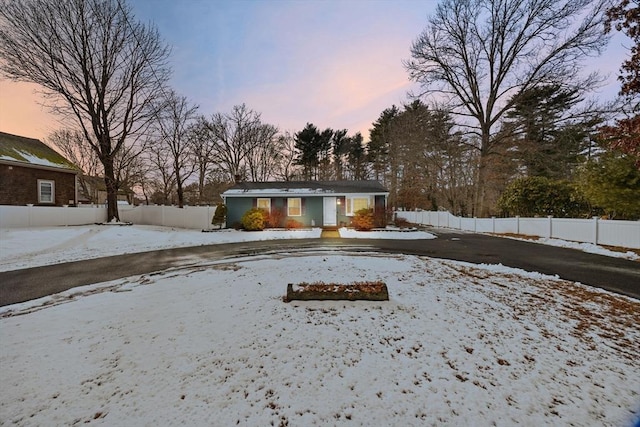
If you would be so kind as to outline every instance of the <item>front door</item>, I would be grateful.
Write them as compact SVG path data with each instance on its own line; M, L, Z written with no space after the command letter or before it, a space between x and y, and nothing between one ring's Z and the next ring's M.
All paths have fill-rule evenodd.
M337 226L337 197L323 197L323 226Z

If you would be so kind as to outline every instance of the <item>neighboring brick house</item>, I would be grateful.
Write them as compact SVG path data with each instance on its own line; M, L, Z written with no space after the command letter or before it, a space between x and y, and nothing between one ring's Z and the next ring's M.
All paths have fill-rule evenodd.
M77 202L77 171L73 164L51 148L38 140L0 132L0 205L23 205L32 204L38 206L60 206L64 205L75 206Z

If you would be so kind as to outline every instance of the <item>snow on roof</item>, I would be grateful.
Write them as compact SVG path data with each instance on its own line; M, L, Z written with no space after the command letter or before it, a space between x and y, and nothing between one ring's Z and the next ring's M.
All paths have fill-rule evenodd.
M388 192L378 181L368 180L360 181L299 181L277 182L242 182L236 184L222 194L225 196L266 195L287 195L291 194L300 195L337 194L388 194Z
M28 164L26 165L58 168L70 170L75 170L74 165L54 150L39 140L0 132L0 160Z

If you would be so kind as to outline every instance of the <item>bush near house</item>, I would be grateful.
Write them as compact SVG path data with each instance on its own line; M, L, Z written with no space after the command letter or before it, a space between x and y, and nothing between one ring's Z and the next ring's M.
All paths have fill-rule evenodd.
M241 219L241 222L244 229L250 231L259 231L264 230L268 218L268 214L265 210L258 208L253 208L244 213Z
M388 224L392 222L393 216L393 210L389 209L388 210L380 207L376 207L373 212L374 218L374 226L378 228L385 228Z
M286 216L283 209L276 208L272 208L267 217L266 222L266 226L270 228L277 228L282 227L283 221Z
M303 227L303 224L300 222L294 219L287 219L285 223L285 228L288 229L299 229Z
M372 209L363 209L356 211L352 220L352 224L356 230L361 231L369 231L374 228L374 217Z
M221 228L225 221L227 212L227 208L225 204L221 203L219 203L216 208L214 215L212 219L212 225L217 225L219 229L220 228Z
M394 225L399 228L408 228L412 226L412 224L406 219L401 217L397 217L397 215L394 221Z

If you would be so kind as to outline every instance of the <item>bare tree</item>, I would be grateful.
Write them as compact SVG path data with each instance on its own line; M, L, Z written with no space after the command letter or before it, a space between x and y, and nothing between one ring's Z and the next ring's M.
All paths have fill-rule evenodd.
M134 204L135 190L136 186L144 182L144 178L148 171L149 166L141 156L146 150L146 142L140 139L134 144L128 144L123 146L114 157L114 173L116 184L116 189L119 195L123 193L130 204Z
M211 172L214 165L213 159L216 147L215 141L210 133L206 117L202 116L198 116L195 121L190 127L188 133L189 142L191 146L191 152L193 153L197 176L198 194L197 204L203 203L205 199L205 189L207 177Z
M143 190L146 200L154 203L165 204L172 204L172 195L175 190L176 184L174 169L172 166L172 156L167 146L160 139L151 140L145 152L146 157L145 161L152 166L144 180Z
M190 105L185 96L180 96L176 92L171 90L167 94L159 111L155 125L158 131L161 143L165 145L170 156L170 163L173 168L173 176L175 180L178 200L178 207L183 209L184 203L184 183L193 173L196 166L193 160L192 147L189 138L188 130L190 125L193 122L198 106Z
M98 203L99 201L91 189L91 185L88 177L95 177L102 174L102 169L101 164L96 154L91 145L86 139L82 131L70 129L60 129L49 135L46 142L54 146L69 160L77 166L80 173L78 175L78 183L82 192L90 203Z
M114 168L115 157L125 144L144 127L153 116L152 101L162 93L162 88L169 76L167 61L169 50L162 42L156 29L135 21L130 7L122 0L0 0L0 72L10 80L38 83L50 98L50 105L53 111L67 118L74 118L103 165L108 205L108 220L119 219L117 205L117 185Z
M490 156L494 139L494 126L511 106L509 100L513 95L539 85L552 84L590 88L600 80L596 74L583 77L581 73L581 62L590 55L600 54L607 42L602 29L606 0L445 0L438 5L435 15L429 18L427 27L412 45L411 51L412 59L405 64L411 77L434 95L446 98L454 112L467 119L466 123L479 138L479 162L474 214L484 215L483 200Z
M295 164L296 155L295 144L295 140L291 132L286 131L277 137L277 144L279 151L278 162L273 171L273 178L277 181L290 181L300 174L299 168Z
M268 124L262 124L255 127L252 131L252 137L256 139L252 149L247 157L247 164L250 181L266 181L274 177L276 169L280 163L280 159L283 154L280 145L281 140L276 137L278 130L275 126Z
M245 179L250 173L250 158L258 146L267 146L277 133L277 129L261 122L260 114L248 108L244 104L234 106L230 114L215 113L207 122L209 130L217 146L214 159L220 169L224 170L230 180Z

